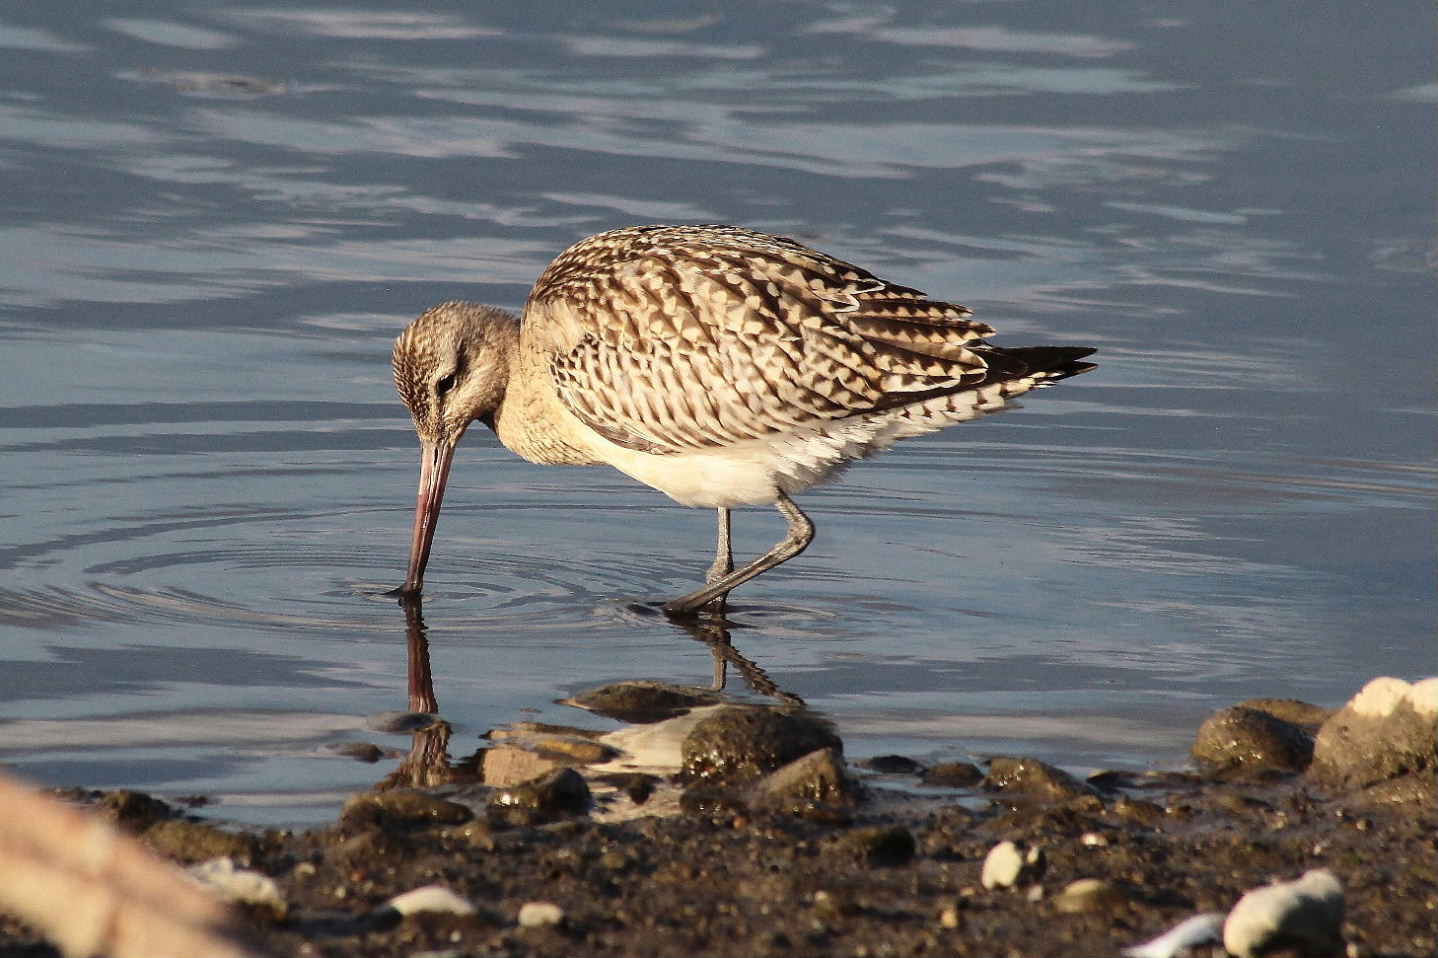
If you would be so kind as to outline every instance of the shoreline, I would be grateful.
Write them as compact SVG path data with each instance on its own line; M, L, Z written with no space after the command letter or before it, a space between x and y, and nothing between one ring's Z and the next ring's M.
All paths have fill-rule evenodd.
M137 792L65 792L170 861L197 867L214 894L237 901L238 918L227 930L255 954L344 955L1118 955L1202 914L1224 916L1252 889L1326 870L1341 889L1326 939L1270 942L1249 953L1381 955L1433 954L1438 903L1432 716L1424 703L1435 684L1376 680L1340 711L1279 700L1250 701L1215 714L1195 736L1196 772L1105 773L1082 780L1033 759L996 757L983 769L960 762L926 767L897 755L847 766L836 734L798 705L695 704L660 684L604 691L608 709L647 716L626 741L679 759L669 775L638 769L613 737L550 726L500 730L474 768L428 782L447 743L442 722L416 733L417 750L377 790L353 796L335 823L303 831L229 828ZM30 926L0 918L0 955L55 954ZM1151 954L1226 954L1216 943L1198 943ZM1366 722L1383 724L1378 743L1364 739ZM1386 765L1386 741L1409 751ZM916 795L922 783L947 788L946 795ZM1416 738L1392 724L1416 716ZM1352 764L1336 748L1358 745Z

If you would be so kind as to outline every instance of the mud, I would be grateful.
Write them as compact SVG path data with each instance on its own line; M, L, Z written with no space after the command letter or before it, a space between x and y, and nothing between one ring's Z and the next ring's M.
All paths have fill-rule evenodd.
M1431 774L1378 793L1326 794L1301 776L1268 774L1228 781L1191 775L1107 776L1061 789L978 790L952 797L913 797L913 772L866 775L866 802L841 815L820 803L773 812L738 801L665 817L603 822L583 813L540 825L514 825L474 800L401 790L356 798L334 826L306 832L239 832L210 825L155 799L124 793L71 793L180 864L198 863L222 853L276 881L283 905L241 906L269 952L298 955L1114 955L1201 911L1226 911L1252 887L1327 866L1347 888L1343 935L1351 955L1428 955L1435 949L1435 802ZM979 881L982 862L996 842L1040 849L1036 870L1012 888L985 889ZM400 913L384 906L395 895L438 883L474 905L473 915ZM41 955L54 953L13 921L0 924L0 955ZM532 901L558 906L528 911L530 928L520 924L521 908ZM574 807L573 782L562 801Z

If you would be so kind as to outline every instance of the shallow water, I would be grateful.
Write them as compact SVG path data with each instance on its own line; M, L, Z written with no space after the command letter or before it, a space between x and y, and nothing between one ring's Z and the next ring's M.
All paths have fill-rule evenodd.
M910 442L802 499L820 532L809 553L734 594L730 641L783 688L835 719L852 758L895 751L926 760L1023 751L1078 769L1182 763L1195 726L1210 709L1259 693L1338 704L1371 675L1432 673L1435 597L1433 48L1426 4L1388 4L1384 13L1223 4L1156 19L1149 6L852 4L605 5L580 16L474 3L407 12L292 4L107 4L10 10L0 23L0 420L5 494L0 524L0 762L48 783L212 795L220 816L256 822L314 822L391 769L342 758L336 745L365 740L403 751L409 736L372 729L372 715L407 707L404 612L380 594L402 578L418 461L413 431L389 381L388 344L407 320L430 304L459 296L517 308L546 261L580 236L634 222L732 222L787 234L974 309L1010 343L1096 344L1101 368L1003 415ZM487 729L522 718L596 723L555 700L592 685L635 677L708 684L711 650L652 609L694 585L711 559L713 521L607 470L535 468L475 431L461 447L429 575L425 610L438 706L464 755ZM735 516L740 551L765 549L783 530L777 514L746 509Z

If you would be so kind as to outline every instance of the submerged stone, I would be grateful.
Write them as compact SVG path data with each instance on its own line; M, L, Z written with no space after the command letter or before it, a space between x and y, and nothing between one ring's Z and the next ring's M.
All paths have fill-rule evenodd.
M582 692L569 699L568 703L620 721L638 724L647 724L670 718L699 707L713 705L721 700L713 691L677 686L660 682L632 681L617 683Z

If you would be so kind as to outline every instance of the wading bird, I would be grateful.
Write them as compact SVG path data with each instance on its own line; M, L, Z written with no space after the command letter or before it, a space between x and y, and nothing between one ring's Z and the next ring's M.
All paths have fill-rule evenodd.
M968 308L936 300L788 239L730 226L640 226L603 233L578 242L551 263L531 291L521 319L497 308L455 301L430 308L403 331L394 345L393 366L398 392L411 413L422 447L421 478L404 596L420 591L455 447L472 422L483 422L513 453L538 464L608 464L684 504L717 509L718 549L704 586L665 605L671 615L694 612L806 549L814 526L790 497L897 441L1002 410L1018 395L1094 368L1080 360L1094 349L1074 346L995 347L983 341L995 330L971 319ZM740 505L773 503L788 522L787 536L769 551L735 570L730 545L730 509Z

